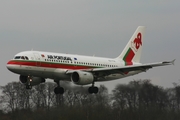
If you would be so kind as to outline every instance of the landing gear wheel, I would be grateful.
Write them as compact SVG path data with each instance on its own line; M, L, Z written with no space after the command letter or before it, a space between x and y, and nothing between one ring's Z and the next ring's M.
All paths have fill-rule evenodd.
M64 92L64 88L62 87L57 87L54 89L54 93L57 94L63 94Z
M92 93L97 94L99 90L98 87L89 87L88 91L91 95Z
M58 86L55 88L54 89L54 93L57 94L63 94L64 92L64 88L62 87L60 87L60 80L54 80L54 82L56 82Z
M96 95L97 94L99 90L98 87L94 87L93 91Z
M93 92L93 87L89 87L88 91L91 95Z
M26 85L26 89L32 89L32 86L30 85Z

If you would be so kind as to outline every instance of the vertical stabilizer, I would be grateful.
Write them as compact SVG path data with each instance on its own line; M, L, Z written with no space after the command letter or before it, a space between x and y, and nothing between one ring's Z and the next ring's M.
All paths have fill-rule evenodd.
M117 58L118 59L122 59L125 63L125 65L131 65L134 63L132 62L136 62L139 63L140 61L141 54L142 50L143 42L145 27L143 26L139 26L136 30L126 46L122 52Z

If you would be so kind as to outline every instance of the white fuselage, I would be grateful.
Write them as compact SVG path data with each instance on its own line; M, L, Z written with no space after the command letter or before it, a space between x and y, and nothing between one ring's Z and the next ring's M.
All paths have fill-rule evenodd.
M70 75L65 73L67 72L65 71L71 70L75 70L73 71L80 70L86 70L98 68L112 68L125 66L125 62L123 60L107 58L97 57L85 56L68 54L56 53L47 52L33 51L27 51L16 54L14 58L7 63L7 68L11 71L17 74L28 76L30 75L33 76L47 78L58 80L65 80L70 81ZM140 70L136 71L132 71L127 73L118 72L120 73L113 74L109 74L106 76L98 79L98 81L104 81L113 80L125 77L143 72ZM134 63L133 61L133 65L138 65L141 63Z

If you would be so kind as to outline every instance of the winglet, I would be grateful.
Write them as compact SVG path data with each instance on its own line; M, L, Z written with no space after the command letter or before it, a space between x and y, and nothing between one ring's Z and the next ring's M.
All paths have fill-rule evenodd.
M170 64L174 65L176 59L175 59L171 61L165 61L161 63L165 64Z
M175 65L175 60L177 59L175 59L171 61L172 65Z

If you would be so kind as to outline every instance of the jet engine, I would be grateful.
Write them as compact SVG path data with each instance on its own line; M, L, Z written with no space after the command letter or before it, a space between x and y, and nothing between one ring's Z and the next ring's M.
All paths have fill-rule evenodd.
M31 86L37 85L41 83L45 82L45 79L40 77L31 77L20 75L19 80L20 78L20 82L26 85L27 83L28 78L29 79Z
M79 71L75 71L77 72L73 72L71 76L71 79L75 84L80 85L85 85L90 84L94 81L94 77L92 73Z

